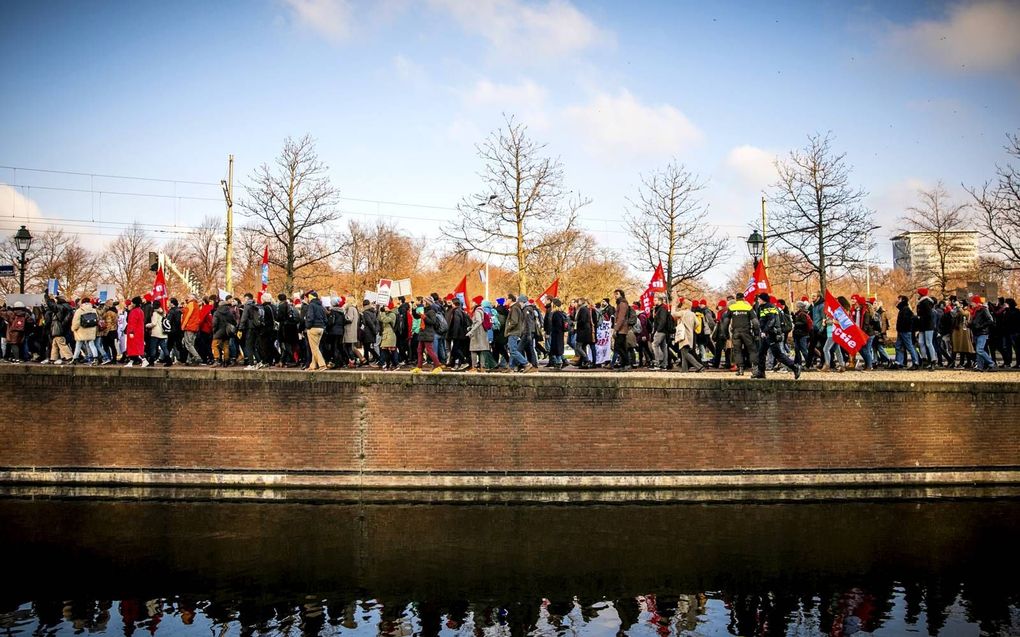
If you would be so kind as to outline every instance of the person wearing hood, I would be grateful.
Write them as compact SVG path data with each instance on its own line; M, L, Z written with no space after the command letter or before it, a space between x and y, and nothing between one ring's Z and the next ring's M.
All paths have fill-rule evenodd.
M379 324L381 332L379 361L382 371L395 371L399 368L398 353L398 339L396 328L398 321L398 316L396 308L389 306L379 309Z
M914 313L910 307L908 297L900 295L897 302L898 312L896 322L897 337L895 346L896 352L896 367L905 368L907 355L909 354L912 369L920 369L920 355L914 344L913 337L913 330L915 319Z
M80 353L84 353L84 360L90 365L96 364L98 356L95 343L99 322L99 314L88 298L82 300L73 314L71 322L71 330L75 340L75 346L71 362L76 363Z
M225 368L231 364L229 345L231 336L236 333L237 329L234 319L234 314L228 301L220 300L216 309L213 313L213 324L212 347L213 363Z

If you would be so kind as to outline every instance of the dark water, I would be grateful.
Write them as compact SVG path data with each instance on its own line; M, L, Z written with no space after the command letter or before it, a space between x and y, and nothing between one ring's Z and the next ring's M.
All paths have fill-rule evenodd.
M281 635L496 637L526 635L669 637L675 635L1020 634L1020 501L1010 499L777 504L560 505L511 504L465 505L268 504L0 499L0 635L67 635L80 633L226 636Z

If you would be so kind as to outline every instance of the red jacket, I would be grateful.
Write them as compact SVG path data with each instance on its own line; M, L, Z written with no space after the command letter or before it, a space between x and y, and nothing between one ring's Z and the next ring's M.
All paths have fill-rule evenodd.
M145 353L145 326L144 313L140 307L134 307L128 312L127 323L125 332L127 336L127 356L143 356Z

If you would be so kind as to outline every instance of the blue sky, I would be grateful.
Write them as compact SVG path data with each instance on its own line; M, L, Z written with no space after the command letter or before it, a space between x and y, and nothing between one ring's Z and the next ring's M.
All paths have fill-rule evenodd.
M437 220L449 217L459 197L479 190L474 145L512 112L565 163L567 186L594 199L581 220L605 245L625 252L628 238L619 222L642 174L676 159L706 179L710 219L740 242L757 216L760 193L772 179L771 158L803 145L808 133L832 131L836 148L846 154L887 238L917 189L943 179L954 193L991 177L1006 135L1020 126L1020 2L827 2L749 3L484 0L289 0L194 2L34 2L11 0L0 5L0 83L0 165L216 183L224 176L227 153L235 154L238 180L277 153L284 137L311 133L344 196L343 210L358 220L391 215L411 232L439 237ZM1 170L0 203L0 230L16 228L16 216L85 220L69 227L97 244L129 221L188 226L222 210L218 187ZM880 242L882 260L890 261L888 243ZM717 282L729 275L724 267L710 277ZM113 194L124 192L158 194L156 198ZM104 191L103 195L46 188ZM411 202L428 208L374 202Z

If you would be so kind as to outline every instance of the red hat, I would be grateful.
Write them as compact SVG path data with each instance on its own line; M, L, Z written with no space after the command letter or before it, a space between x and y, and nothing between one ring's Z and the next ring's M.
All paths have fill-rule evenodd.
M973 295L971 299L972 302L976 304L980 304L984 301L982 301L982 297L979 295Z
M338 299L338 306L342 306L346 304L346 297L344 296L339 296Z
M480 305L483 301L484 300L483 296L479 295L479 296L474 297L471 299L473 304L476 305Z
M917 294L920 296L927 296L929 292L928 288L923 287L917 289Z
M447 296L443 299L448 301L453 300L454 296L452 293L447 295L445 295Z
M808 296L805 295L800 298L800 301L807 302L809 302L809 300Z
M691 302L691 306L693 310L699 307L699 300L695 299L694 298Z
M872 304L876 302L876 297L869 297L867 300L868 303L872 303Z
M686 300L685 297L680 296L682 297L678 297L677 302L676 300L677 306L682 306Z
M769 298L769 302L774 305L777 301L778 300L776 296L770 295Z
M152 301L153 298L151 293L147 293L143 296L143 300L146 301Z
M720 307L726 307L727 303L725 299L720 299L717 304L717 308Z
M706 299L702 298L699 303L700 303L700 306L705 307L707 307L707 303Z

